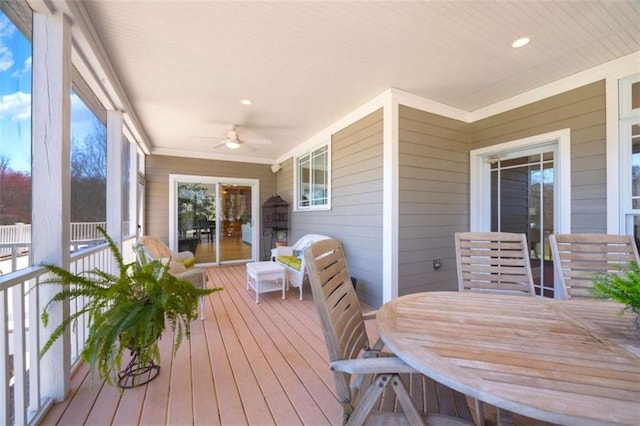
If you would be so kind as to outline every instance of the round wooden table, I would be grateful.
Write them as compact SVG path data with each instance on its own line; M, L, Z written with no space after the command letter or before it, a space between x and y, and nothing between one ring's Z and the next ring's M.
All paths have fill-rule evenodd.
M425 375L475 398L522 415L554 423L582 425L599 424L640 425L640 342L630 314L618 315L622 305L606 301L588 300L564 301L525 296L495 295L466 292L429 292L404 296L384 304L377 314L377 331L389 349L399 357Z

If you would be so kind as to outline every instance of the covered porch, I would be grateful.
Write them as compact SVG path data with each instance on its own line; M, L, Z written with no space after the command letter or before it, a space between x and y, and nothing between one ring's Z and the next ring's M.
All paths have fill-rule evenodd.
M40 424L89 424L94 425L157 424L252 424L256 425L277 424L283 425L306 424L313 425L342 424L342 410L335 394L333 377L328 365L328 356L319 319L311 295L299 302L295 289L290 290L284 300L276 293L264 293L259 304L255 303L253 293L246 291L245 265L209 268L210 285L225 289L207 297L205 320L193 322L191 341L180 348L175 358L171 359L171 335L162 336L162 370L157 379L144 386L123 391L92 378L86 364L80 364L72 375L70 396L62 402L53 405ZM546 423L515 415L515 425L542 425ZM369 321L367 325L370 339L376 339L375 322ZM487 425L492 423L496 413L486 406Z

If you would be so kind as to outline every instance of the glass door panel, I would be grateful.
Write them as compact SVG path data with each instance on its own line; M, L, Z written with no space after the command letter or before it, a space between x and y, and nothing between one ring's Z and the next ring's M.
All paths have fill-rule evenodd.
M220 183L220 231L218 235L219 240L220 262L247 261L252 259L252 188L251 186L228 183Z
M233 179L202 176L180 175L170 175L173 216L169 219L172 230L170 237L170 245L179 251L189 250L194 253L197 264L204 266L224 263L245 262L257 258L259 241L255 241L254 217L259 206L257 195L258 180L249 179Z
M536 293L548 297L554 297L554 282L553 265L548 238L554 231L554 172L553 151L513 158L494 160L491 165L491 231L500 232L525 233L529 246L532 271Z
M190 250L195 254L197 263L207 263L216 262L215 241L214 237L216 213L216 184L177 182L177 203L178 251Z

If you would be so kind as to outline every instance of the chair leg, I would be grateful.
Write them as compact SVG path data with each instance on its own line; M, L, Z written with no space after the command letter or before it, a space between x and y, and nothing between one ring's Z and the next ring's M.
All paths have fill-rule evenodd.
M485 424L484 412L483 408L482 401L478 400L479 399L474 399L475 406L476 420L478 426L484 426Z
M513 426L514 424L512 412L497 407L496 422L497 426Z
M375 403L381 395L385 388L390 382L395 374L387 373L378 375L373 383L367 387L357 406L347 421L347 425L362 425L371 411Z
M408 420L410 425L418 425L424 423L424 421L421 415L416 408L412 399L403 382L398 374L394 374L391 380L392 386Z
M200 296L199 304L200 312L200 317L203 322L205 318L205 301L204 296Z

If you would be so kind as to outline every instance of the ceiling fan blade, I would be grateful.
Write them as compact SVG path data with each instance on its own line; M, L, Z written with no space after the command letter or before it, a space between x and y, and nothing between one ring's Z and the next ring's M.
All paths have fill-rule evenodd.
M247 147L248 150L252 152L258 151L257 150L257 148L253 146L252 145L252 144L244 142L242 145L243 146Z
M251 138L243 139L243 140L250 144L261 145L268 145L272 144L272 141L269 139Z

